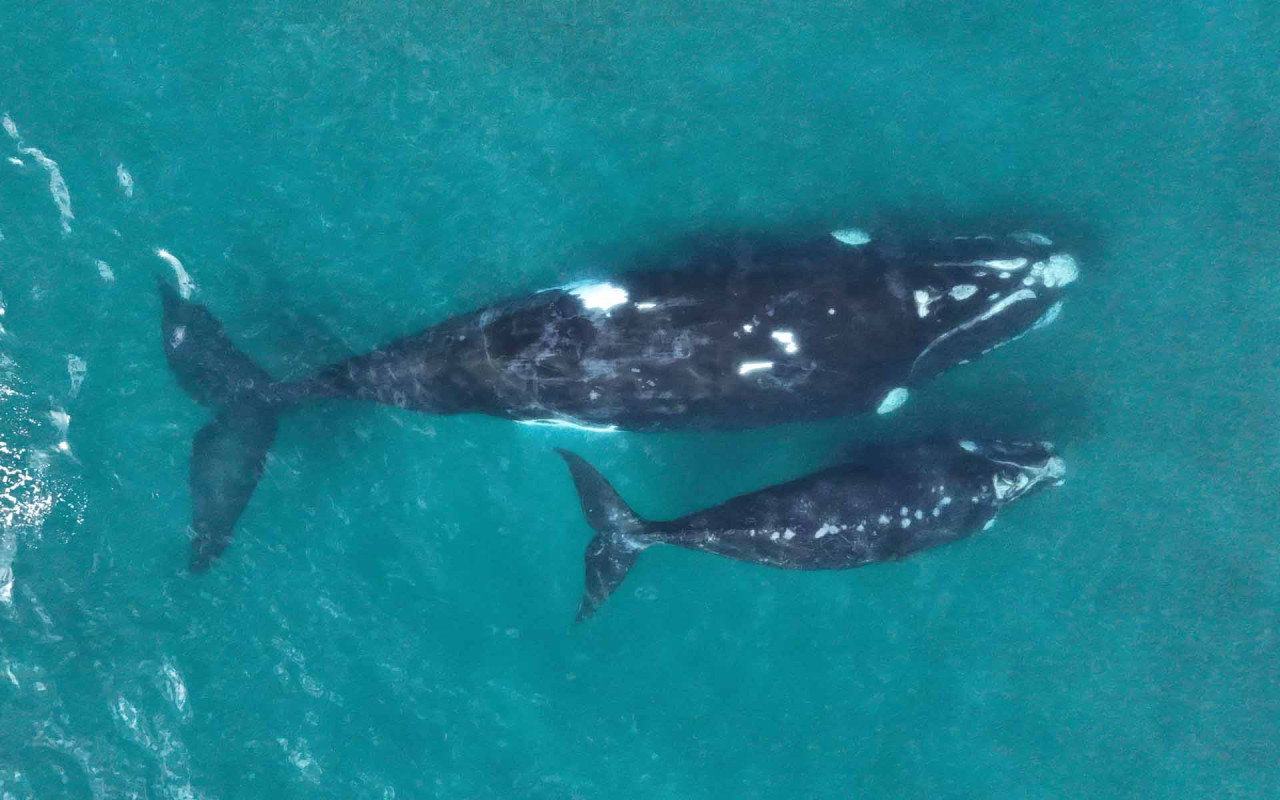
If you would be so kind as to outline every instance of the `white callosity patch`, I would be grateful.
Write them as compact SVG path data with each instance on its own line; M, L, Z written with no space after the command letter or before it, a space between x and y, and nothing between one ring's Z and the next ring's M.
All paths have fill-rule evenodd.
M771 361L750 361L748 362L742 362L739 366L738 371L739 375L748 375L755 372L771 370L775 363Z
M1002 259L980 260L961 262L936 262L934 266L945 267L974 267L991 269L1003 273L1018 271L1026 267L1029 262L1026 258L1019 257L1011 259Z
M639 302L635 304L635 309L646 311L654 309L657 305L657 303L652 301L646 301L644 302Z
M1048 288L1054 288L1072 283L1078 278L1079 272L1077 263L1072 256L1064 254L1055 254L1050 257L1044 271L1043 278L1044 285Z
M132 198L134 190L134 181L131 175L122 163L117 165L116 172L117 181L122 191L127 198Z
M843 244L851 246L861 246L869 243L873 240L868 233L860 229L854 228L846 228L832 231L831 236Z
M978 446L975 442L969 440L960 440L957 445L967 452L976 453L980 450Z
M1019 289L994 303L979 315L945 332L929 344L914 361L912 367L913 371L920 361L941 342L958 333L971 328L999 314L1013 304L1027 300L1035 299L1037 296L1035 292L1029 289Z
M814 539L820 539L828 535L839 531L839 527L829 523L824 523L814 534Z
M949 291L949 294L954 300L963 301L973 296L978 291L978 286L971 284L960 284L952 287Z
M1032 285L1039 281L1047 288L1054 288L1072 283L1078 278L1079 274L1078 264L1072 256L1064 254L1054 254L1045 261L1035 263L1028 277L1023 281L1025 285Z
M1031 329L1036 330L1040 329L1054 322L1060 315L1064 305L1062 301L1057 301L1032 325Z
M787 354L795 354L800 350L793 331L780 330L771 332L771 337L781 345Z
M887 393L880 404L877 409L877 414L887 414L893 412L904 404L907 400L909 396L909 391L903 387L897 387Z
M49 190L59 213L61 227L64 233L70 233L70 223L74 218L69 190L57 163L38 148L26 145L12 119L6 113L0 122L8 135L16 142L20 152L33 158L49 175Z
M172 268L178 281L178 289L180 296L184 299L190 299L196 287L193 281L178 258L166 249L157 247L154 252Z
M914 290L913 295L918 317L923 318L928 317L930 304L939 298L926 290Z
M878 521L880 525L887 525L891 522L891 518L887 514L882 514L878 517Z
M793 529L788 528L784 530L782 535L784 539L788 541L794 538L796 534Z

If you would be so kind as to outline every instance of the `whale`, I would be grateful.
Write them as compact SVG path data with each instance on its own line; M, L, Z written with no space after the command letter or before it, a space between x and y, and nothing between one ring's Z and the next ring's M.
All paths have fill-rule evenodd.
M903 559L917 552L954 542L993 525L1000 510L1013 501L1065 480L1066 463L1049 442L956 441L930 442L877 450L873 457L828 468L791 481L732 498L722 504L670 520L649 520L638 515L585 459L567 450L557 449L568 465L586 520L595 532L586 549L584 590L577 614L578 621L593 615L622 582L642 552L656 545L670 545L750 563L791 570L838 570Z
M729 245L703 248L673 264L625 267L601 276L513 298L458 315L290 382L277 380L240 349L210 310L162 279L159 283L163 352L180 388L214 415L194 436L190 465L192 570L203 571L225 550L262 474L282 413L321 399L349 399L439 415L484 414L530 425L570 427L599 432L748 428L864 412L892 413L927 380L1053 322L1061 311L1064 293L1080 274L1076 258L1039 233L880 243L859 229L844 229L791 242L740 239Z

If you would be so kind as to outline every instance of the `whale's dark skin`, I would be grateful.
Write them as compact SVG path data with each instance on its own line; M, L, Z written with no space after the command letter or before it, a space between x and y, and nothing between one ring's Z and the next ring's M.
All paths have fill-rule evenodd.
M833 570L901 559L919 551L956 541L990 525L1003 505L1045 486L1062 483L1067 469L1048 443L961 442L884 450L867 462L837 466L782 484L739 496L712 508L665 522L641 519L585 460L564 450L559 451L569 465L587 520L597 532L586 553L586 585L577 618L592 614L618 586L642 550L660 543L710 553L746 562L793 570Z
M257 483L281 411L322 397L357 399L435 414L481 413L523 422L643 431L685 428L742 428L896 407L916 385L946 369L972 359L1056 317L1062 290L1078 276L1075 261L1037 234L947 240L897 248L860 243L847 231L795 245L709 250L677 268L624 272L617 277L547 290L448 319L419 333L322 369L299 382L277 382L236 348L211 313L162 284L164 351L179 382L196 400L220 411L195 440L191 475L196 531L193 567L202 568L229 543L232 528Z
M284 403L321 396L354 398L436 414L481 413L508 418L644 430L750 427L875 409L895 387L910 387L1023 332L1055 304L1065 283L1049 286L1031 270L1059 252L1051 246L1012 239L966 239L891 255L871 245L856 248L829 237L807 244L771 250L762 264L738 251L715 251L680 269L634 272L608 280L545 291L450 319L423 332L337 364L298 384L278 388ZM928 350L943 335L1019 291L1025 295L961 338ZM982 261L1014 263L1021 257L1024 267L1005 271L974 265ZM959 301L949 294L958 286L973 286L975 292Z

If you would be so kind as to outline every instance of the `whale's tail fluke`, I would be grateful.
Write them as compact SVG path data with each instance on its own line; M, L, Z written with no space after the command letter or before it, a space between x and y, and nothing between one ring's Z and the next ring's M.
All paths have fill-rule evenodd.
M579 495L584 515L596 534L587 547L585 558L585 587L577 615L579 621L591 616L619 586L643 549L659 541L648 529L649 524L632 510L603 476L582 458L566 450L556 449L567 463Z
M193 512L192 523L193 538L190 569L203 572L230 543L234 526L256 488L276 429L278 408L269 395L274 382L270 375L232 343L208 309L184 298L164 280L159 281L163 307L162 328L166 358L180 386L198 403L217 409L216 417L199 431L194 439L189 476Z

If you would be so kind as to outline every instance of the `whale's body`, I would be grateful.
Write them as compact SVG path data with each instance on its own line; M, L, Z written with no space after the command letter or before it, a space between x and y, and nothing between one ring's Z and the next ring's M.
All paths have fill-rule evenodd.
M200 569L225 548L259 477L280 411L319 398L351 398L437 414L481 413L527 423L643 431L750 427L898 407L913 387L1057 317L1062 289L1077 277L1076 262L1039 235L962 238L892 250L840 233L819 240L769 248L734 247L707 251L677 268L636 271L534 293L451 318L416 334L334 364L299 382L277 382L233 345L210 312L163 285L165 354L180 383L197 401L218 408L218 416L196 436L191 469L195 536L193 566Z
M1065 463L1047 442L1014 443L961 441L882 449L871 458L831 468L731 499L723 503L670 521L645 520L634 512L600 474L580 457L561 449L574 479L587 520L597 532L586 551L586 582L578 619L591 614L615 590L643 550L662 543L751 563L792 570L848 569L875 563L902 559L920 551L956 541L992 524L999 510L1016 499L1045 486L1061 483L1066 473Z

